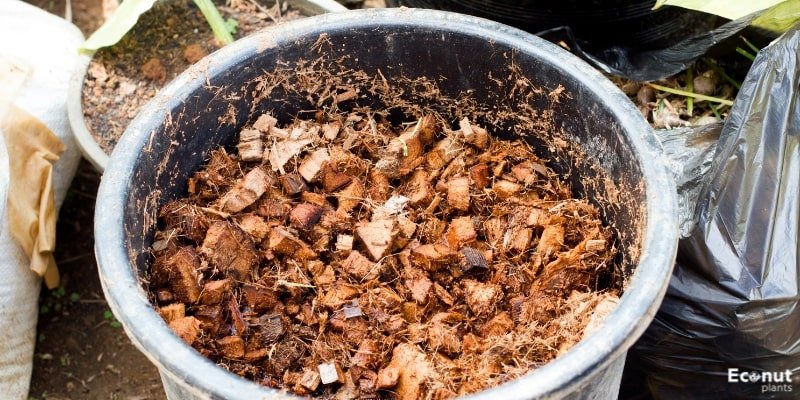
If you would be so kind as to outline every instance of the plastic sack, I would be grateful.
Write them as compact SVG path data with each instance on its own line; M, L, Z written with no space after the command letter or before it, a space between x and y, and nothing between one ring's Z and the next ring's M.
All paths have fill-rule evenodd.
M679 194L678 198L679 224L681 237L686 237L690 235L696 225L695 212L700 196L708 177L722 127L722 123L715 123L696 127L683 127L671 129L656 130L656 135L661 143L666 157L667 165L672 173Z
M676 141L666 143L667 152L676 164L685 163L685 170L675 169L684 203L697 205L684 225L687 236L680 241L676 265L666 297L655 319L629 354L623 386L638 383L635 374L642 374L650 393L657 399L787 399L800 397L800 231L800 26L796 26L759 53L739 93L711 158L712 146L707 143L694 146ZM702 171L709 160L708 173Z
M32 73L14 101L15 105L39 119L53 131L66 146L66 150L55 165L53 176L53 183L56 207L62 203L79 161L80 156L69 127L66 111L66 89L78 56L77 49L84 39L78 29L64 20L35 7L17 0L0 1L0 36L6 38L0 42L0 55L13 57L32 67ZM28 258L8 230L7 206L8 188L8 156L5 144L0 134L0 396L4 399L27 399L32 367L38 312L38 296L41 285L41 278L31 271Z

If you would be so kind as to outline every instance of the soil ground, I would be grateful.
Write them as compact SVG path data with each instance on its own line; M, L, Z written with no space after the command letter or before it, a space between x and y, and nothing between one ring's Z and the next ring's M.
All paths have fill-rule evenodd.
M30 394L30 399L83 399L160 400L165 398L157 370L131 343L118 323L113 317L104 299L93 251L93 226L94 202L100 176L87 161L82 161L61 211L57 232L59 245L55 255L62 277L62 287L52 292L44 288L41 293L38 335Z

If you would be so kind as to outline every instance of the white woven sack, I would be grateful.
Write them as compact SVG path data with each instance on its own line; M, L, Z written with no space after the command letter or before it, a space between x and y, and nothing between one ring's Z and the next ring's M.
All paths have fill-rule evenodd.
M72 24L40 9L17 0L1 0L0 8L0 55L10 55L22 60L32 67L31 76L13 103L36 117L51 129L65 144L67 148L55 166L53 183L57 208L62 203L77 166L80 156L69 127L66 110L67 86L78 56L77 49L83 39L81 32ZM6 203L8 191L8 155L0 133L0 399L27 399L31 376L38 312L38 297L42 279L29 270L29 260L8 232Z

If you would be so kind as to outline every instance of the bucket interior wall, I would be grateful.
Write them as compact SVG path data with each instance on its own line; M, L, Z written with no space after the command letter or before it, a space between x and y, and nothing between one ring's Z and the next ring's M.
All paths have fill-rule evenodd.
M581 82L566 76L557 67L562 60L550 60L554 66L512 50L511 44L481 40L443 26L441 30L394 26L355 31L344 28L329 30L324 45L320 45L318 36L297 39L279 46L266 44L249 59L227 60L227 65L214 67L225 70L199 86L189 86L179 89L191 94L188 100L173 107L169 119L152 130L150 140L135 166L124 217L129 257L142 275L149 266L149 249L156 226L157 210L164 202L185 195L187 179L207 160L208 152L221 144L233 148L239 130L263 112L270 111L284 124L297 116L312 118L306 111L315 109L303 96L276 92L267 99L253 100L262 72L274 70L278 62L292 65L299 60L312 60L323 54L347 67L374 75L379 71L391 85L399 85L397 77L428 77L437 79L442 93L456 98L460 92L471 91L479 104L500 110L511 107L504 101L513 85L507 84L498 90L491 79L507 78L512 65L534 85L534 90L527 102L542 112L537 116L517 114L503 127L488 127L509 139L522 132L541 156L552 161L549 166L568 176L575 193L588 199L599 207L605 221L611 225L624 254L623 264L628 275L635 264L645 219L642 208L645 203L645 193L640 166L631 145L604 99L583 88ZM514 120L534 117L542 120L539 131L519 132ZM566 140L567 148L554 146L552 140L556 136ZM552 94L560 91L556 101Z

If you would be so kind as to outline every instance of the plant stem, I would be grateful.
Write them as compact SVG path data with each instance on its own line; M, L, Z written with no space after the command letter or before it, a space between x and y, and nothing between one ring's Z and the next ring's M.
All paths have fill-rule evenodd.
M712 111L718 120L722 120L722 118L720 112L719 112L717 107L712 104L709 105Z
M687 97L691 97L695 99L708 101L727 105L731 105L734 103L730 100L727 100L719 98L685 91L679 89L675 89L651 83L647 83L647 85L661 91L669 93L683 96Z
M741 83L737 81L730 76L717 64L712 59L702 58L704 63L711 68L737 89L741 89Z
M193 0L203 14L210 26L216 39L224 46L233 42L233 38L226 26L225 22L217 9L211 0Z
M693 65L690 65L686 72L686 86L688 92L693 93L694 88L693 83L692 71ZM690 118L693 114L694 98L692 97L687 97L686 100L687 112Z
M736 47L736 52L743 56L747 58L751 61L753 61L755 60L755 56L744 49L740 47Z
M740 37L744 42L753 52L757 54L760 50L760 49L753 44L744 37L745 36L740 35Z

